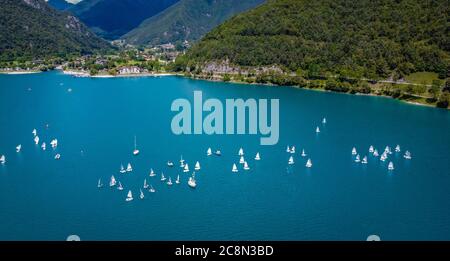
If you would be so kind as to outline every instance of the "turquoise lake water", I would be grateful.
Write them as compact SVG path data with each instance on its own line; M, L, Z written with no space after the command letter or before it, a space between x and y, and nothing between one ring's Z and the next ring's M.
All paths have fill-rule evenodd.
M369 234L377 234L384 240L450 240L450 111L411 105L387 98L327 93L284 87L253 86L192 80L179 77L117 78L111 79L77 78L55 72L28 75L0 75L0 154L6 155L6 164L0 166L0 240L65 240L68 235L77 234L84 240L365 240ZM178 98L193 100L193 90L202 90L204 98L280 99L280 139L276 146L261 146L259 135L173 135L170 126L174 113L170 109L172 101ZM367 165L353 162L352 147L356 147L361 156L368 155L368 147L373 144L381 153L386 145L393 147L401 144L402 152L391 154L385 163L370 155ZM201 170L196 174L197 188L192 190L187 184L188 175L178 167L181 154L192 170L197 159L201 164ZM242 146L251 170L232 173L231 166L239 160L237 153ZM180 173L182 183L169 186L159 180L162 171L173 179ZM144 178L156 189L156 193L145 192L145 200L138 197ZM295 164L289 167L286 145L296 145ZM34 144L32 131L35 127L41 140L48 144L46 152ZM111 174L121 181L125 189L120 191L107 185ZM308 170L300 153L304 147L314 166ZM119 174L120 164L132 163L134 171L127 174ZM222 150L222 156L206 156L207 147ZM132 155L135 134L141 152L137 157ZM55 152L49 145L51 138L57 138L59 143ZM133 190L134 201L124 201L128 190ZM412 160L405 160L402 153L406 150L412 151ZM388 161L394 162L395 170L390 172L387 168ZM252 160L256 152L261 152L261 161ZM148 176L151 167L158 175L152 178ZM22 152L16 153L15 146L22 143ZM105 187L96 188L100 177ZM53 160L56 153L61 153L61 160ZM173 160L175 167L169 168L166 163ZM320 126L322 132L315 134L316 126ZM325 125L320 122L324 116L328 119Z

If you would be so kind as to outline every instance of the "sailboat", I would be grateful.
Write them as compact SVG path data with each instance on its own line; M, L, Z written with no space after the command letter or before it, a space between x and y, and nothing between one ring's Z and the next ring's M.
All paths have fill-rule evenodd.
M290 153L290 148L288 144L286 151L288 153Z
M123 191L123 187L120 181L119 180L117 189L121 191L122 189Z
M35 136L34 141L36 145L39 143L39 137L37 136Z
M207 156L208 156L212 155L212 151L211 148L208 148L207 151Z
M97 187L99 188L103 187L103 185L101 181L101 179L99 179L98 182Z
M380 156L379 155L378 150L375 149L373 152L373 156L376 157Z
M388 166L388 170L394 170L394 165L392 161L390 162L389 162Z
M58 153L59 154L56 154L54 158L55 160L59 160L61 157L62 156Z
M308 168L311 168L312 167L312 163L311 159L308 159L305 166Z
M387 145L384 151L385 153L392 154L391 148L388 146Z
M196 188L195 172L194 171L191 177L189 177L188 184L191 188Z
M316 133L320 133L320 129L317 125L316 129Z
M150 187L149 192L154 193L156 191L151 184Z
M359 163L360 161L360 156L358 153L355 159L355 162Z
M369 151L371 153L375 152L374 151L374 147L371 145L370 144Z
M306 157L308 155L304 152L306 151L303 149L301 155L302 157Z
M289 166L290 165L294 164L294 159L291 155L288 161Z
M120 171L119 172L123 174L123 173L127 172L126 171L123 165L121 163Z
M170 176L167 183L167 185L171 186L173 184Z
M130 172L133 171L131 164L132 163L128 163L126 170L126 172Z
M352 150L352 155L356 155L357 153L356 149L354 146Z
M185 161L182 156L181 154L180 161L180 166L184 167L184 163Z
M151 169L149 175L151 177L157 176L156 175L153 170L154 169Z
M244 154L242 146L239 150L238 154L239 156L243 156Z
M410 160L412 158L411 153L407 150L404 155L403 157L408 160Z
M323 124L326 124L327 122L326 118L324 117L322 121Z
M139 154L140 151L137 149L136 134L134 137L134 146L133 155L135 155L135 156Z
M1 155L0 159L0 163L3 164L7 163L6 162L6 158L5 155Z
M381 161L385 161L387 159L387 155L385 151L381 156L380 159Z
M243 169L245 170L249 170L250 168L248 165L247 160L246 162L245 160Z
M361 162L363 164L367 164L368 163L367 156L364 156Z
M130 189L127 195L126 201L128 202L133 200L133 198L131 190Z
M241 156L239 162L240 164L244 164L245 160L243 156Z
M400 146L401 145L397 145L395 149L395 152L400 152L401 151Z
M184 168L183 171L184 172L189 172L189 167L187 163L186 163Z
M16 152L19 153L21 151L22 145L20 144L16 146Z
M232 171L233 172L238 172L238 170L236 164L233 164Z
M165 178L164 173L161 173L161 181L165 181L166 180L166 176Z
M52 148L54 148L55 149L58 145L58 140L57 139L53 139L50 143Z
M173 167L174 165L174 163L170 161L168 161L167 164L169 167Z
M46 148L46 144L44 141L41 146L42 150L44 150L45 152Z
M38 130L34 129L32 131L33 136L36 136L37 135L37 131Z
M144 194L141 188L140 191L140 198L141 200L144 199Z
M115 175L112 175L110 181L109 186L112 187L116 185L116 180L114 176Z
M143 188L146 189L148 188L148 185L146 179L144 179L144 183Z
M259 152L257 152L255 158L256 161L259 161L261 159L260 156Z
M290 152L291 154L295 154L296 151L295 146L292 146Z
M220 150L216 150L215 153L216 156L221 156L221 151Z
M176 181L175 182L176 184L180 184L180 177L178 174Z
M194 168L196 171L200 170L200 163L197 161Z

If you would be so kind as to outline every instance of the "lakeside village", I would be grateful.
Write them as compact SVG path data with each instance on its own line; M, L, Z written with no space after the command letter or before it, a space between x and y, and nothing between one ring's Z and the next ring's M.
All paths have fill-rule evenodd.
M387 79L369 79L331 74L326 72L315 72L299 70L292 72L276 66L253 68L234 67L227 60L220 62L212 62L201 65L193 65L186 61L184 54L191 44L187 41L174 44L170 43L153 46L137 47L126 44L119 39L111 43L118 48L106 54L72 55L64 57L54 57L46 59L38 59L31 61L22 61L0 62L0 73L17 74L33 73L57 69L77 77L126 77L176 74L199 79L251 84L270 84L282 86L296 86L302 88L357 94L386 96L405 101L412 104L435 106L441 108L449 108L450 100L450 77L439 77L438 73L424 72L417 72L407 76L394 76Z

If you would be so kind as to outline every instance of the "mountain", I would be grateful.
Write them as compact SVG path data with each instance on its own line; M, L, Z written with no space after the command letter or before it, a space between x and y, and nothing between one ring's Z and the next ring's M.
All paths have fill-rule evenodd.
M75 17L71 14L59 11L51 7L43 0L0 0L0 61L10 61L20 59L30 60L52 56L63 56L69 54L84 54L109 49L111 45L95 35Z
M75 4L70 3L65 0L48 0L47 3L51 6L59 10L65 10L73 6Z
M450 48L448 14L450 13L448 0L318 0L314 1L302 0L271 0L253 10L234 17L210 32L180 59L187 63L204 65L211 61L226 61L230 64L242 67L270 66L274 65L289 71L295 71L311 75L324 75L331 72L346 76L374 78L386 78L393 74L402 76L418 71L430 71L439 73L442 79L446 77L449 71L449 52Z
M197 40L213 28L232 16L236 14L250 9L264 2L264 0L182 0L160 13L146 20L138 27L122 37L129 43L137 45L149 44L156 44L180 41L186 40L191 41Z
M95 32L102 37L109 39L116 39L139 25L144 20L160 12L179 1L180 0L85 0L70 8L68 10L78 17Z

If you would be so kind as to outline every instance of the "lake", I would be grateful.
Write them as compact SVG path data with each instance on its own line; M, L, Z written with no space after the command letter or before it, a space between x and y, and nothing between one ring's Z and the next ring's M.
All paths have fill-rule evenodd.
M65 240L68 235L76 234L83 240L365 240L371 234L379 235L382 240L450 240L450 111L413 105L382 97L360 96L278 87L200 81L176 76L131 78L77 78L56 72L26 75L0 75L0 155L6 155L6 163L0 166L0 240ZM221 100L236 98L279 99L279 142L272 146L260 146L260 135L174 135L170 124L175 113L170 110L173 101L181 97L192 101L194 91L203 91L203 99L214 98ZM196 161L200 162L201 170L196 172L197 187L193 189L186 184L191 172L183 174L179 161L181 154L192 170ZM394 149L399 143L402 152L393 152L384 163L367 151L371 144L381 152L388 145ZM155 194L144 190L145 199L139 199L139 191L145 178L156 189ZM355 163L351 151L354 146L362 156L368 155L368 164ZM173 180L180 174L181 183L170 186L160 180L161 171ZM241 146L251 170L243 171L237 153ZM112 174L123 184L124 190L120 191L107 185ZM35 127L40 138L39 146L44 140L48 146L45 152L34 143L32 131ZM120 165L132 164L134 171L124 174L119 173ZM221 150L222 156L206 156L208 147ZM296 145L297 152L293 155L286 152L286 145ZM132 156L135 135L140 154ZM58 146L54 151L49 145L53 138L58 138ZM125 202L128 189L133 192L134 201ZM412 154L412 160L403 159L403 154L408 149ZM312 158L313 168L305 168L306 158ZM234 162L239 166L239 173L230 172ZM391 160L396 168L389 172L387 166ZM287 165L290 155L295 158L295 164ZM257 151L261 154L261 161L253 160ZM149 177L150 168L157 173L157 177ZM96 188L99 177L105 186ZM174 161L174 167L167 167L167 160ZM61 154L61 160L53 159L57 152ZM23 144L20 153L15 149L18 144ZM307 157L299 156L302 149L306 151ZM321 133L315 133L316 126L320 127ZM325 116L327 124L320 123Z

